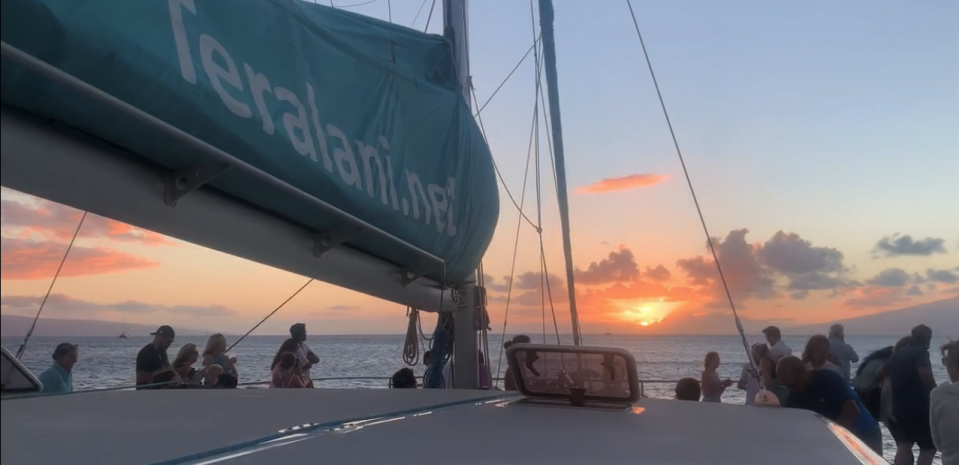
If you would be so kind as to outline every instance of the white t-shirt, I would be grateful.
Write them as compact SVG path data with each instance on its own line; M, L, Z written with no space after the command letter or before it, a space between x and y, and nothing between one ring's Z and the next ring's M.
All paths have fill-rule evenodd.
M775 344L769 346L770 357L776 360L780 359L784 357L792 355L792 350L782 339Z
M298 348L293 354L300 360L301 366L309 362L307 355L310 353L310 349L305 342L301 342ZM311 379L311 371L309 368L305 368L301 371L306 379Z

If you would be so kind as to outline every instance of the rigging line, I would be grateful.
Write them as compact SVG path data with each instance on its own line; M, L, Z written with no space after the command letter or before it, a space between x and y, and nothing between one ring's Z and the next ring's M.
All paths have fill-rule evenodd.
M534 141L535 163L534 167L537 220L537 224L543 225L542 214L541 169L540 137L539 130L539 90L541 86L539 71L541 64L540 51L535 42L537 37L535 18L535 9L531 0L530 4L532 37L534 38L534 93L536 104L534 111ZM546 288L548 284L548 277L544 272L541 264L541 286L540 290L541 296L541 315L543 343L547 344L546 311ZM541 226L537 231L541 243L542 233ZM541 261L542 263L542 246L541 249Z
M497 164L494 159L491 159L494 169L494 170L508 197L518 211L522 219L526 220L534 229L540 229L540 226L534 223L525 213L522 208L521 204L516 201L500 171ZM488 145L488 140L486 136L485 129L482 119L478 112L476 116L484 140ZM470 90L472 95L473 101L477 103L475 89L471 88ZM522 193L525 197L525 192Z
M25 351L29 340L31 338L43 309L49 297L68 256L76 240L87 215L87 211L84 211L76 229L56 271L54 276L43 299L42 300L37 313L28 331L22 344L18 349L15 357L18 361Z
M429 27L430 23L436 4L436 0L433 0L429 13L427 18L426 25L424 28L424 33L427 32Z
M426 4L429 0L423 0L412 22L410 27L412 28L415 24L423 10Z
M392 22L392 15L391 0L387 0L388 10L388 19L391 24Z
M241 341L247 337L267 320L275 314L294 298L316 279L311 277L307 282L271 312L236 341L232 345L228 347L225 353L228 352L233 348Z
M670 118L644 41L630 0L626 0L637 35L662 109L678 157L700 221L704 232L727 298L733 313L737 327L749 360L754 369L756 368L748 342L725 276L722 269L716 249L711 236L693 185Z
M536 48L540 41L541 37L537 37L534 41L533 45L529 48L523 56L506 77L499 85L492 94L480 108L473 117L478 117L483 110L497 94L502 87L507 83L512 76L523 63L532 51Z
M331 7L336 8L349 8L362 6L374 3L378 1L380 0L371 0L364 2L354 4L344 5L334 5L333 0L330 0L331 6Z
M549 124L549 116L548 112L544 111L543 116L546 121L545 126L550 163L552 168L554 186L558 194L558 185L556 182L556 170L555 161L553 156L552 143ZM542 79L543 65L543 61L539 58L539 62L538 69L536 73L536 87L538 91L538 104L545 106L547 101L545 97L541 83ZM561 344L558 326L553 299L551 293L551 287L547 277L546 284L546 288L548 297L557 339L557 344ZM542 236L542 229L538 229L541 250L542 266L545 275L548 277L548 268ZM532 0L530 1L531 10L531 16L535 18L534 7ZM582 343L582 331L580 326L580 339ZM535 32L535 19L534 20L533 27ZM540 145L537 140L537 147Z
M520 216L518 216L516 232L514 242L514 247L510 271L506 300L505 311L500 350L497 368L497 379L501 374L502 362L506 339L505 338L511 301L511 296L513 285L513 281L515 274L516 261L518 253L518 246L523 217L520 209ZM532 153L533 135L533 129L531 126L530 140L524 174L522 193L520 201L520 207L525 203L526 189L528 178L530 161ZM538 119L535 113L538 109L538 100L534 109L533 125L536 125Z

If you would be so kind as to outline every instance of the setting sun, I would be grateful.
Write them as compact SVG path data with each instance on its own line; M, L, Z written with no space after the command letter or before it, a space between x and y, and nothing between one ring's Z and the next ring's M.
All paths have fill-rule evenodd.
M619 305L621 311L615 315L620 319L626 322L645 327L657 324L661 322L673 311L676 306L674 303L662 302L636 301L621 301Z

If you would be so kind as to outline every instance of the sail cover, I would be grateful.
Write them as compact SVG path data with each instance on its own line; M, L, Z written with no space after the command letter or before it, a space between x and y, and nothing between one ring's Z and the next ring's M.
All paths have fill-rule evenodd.
M295 0L169 0L131 1L3 0L2 40L392 235L445 260L445 271L432 268L422 274L440 282L457 283L471 274L489 245L498 217L499 202L491 155L457 83L449 43L443 38L341 10ZM202 155L73 91L4 60L2 68L2 102L78 129L126 149L148 163L172 170L203 162ZM319 232L336 230L344 220L321 212L313 204L271 188L245 173L230 169L208 185L276 215ZM362 232L347 244L410 271L428 266L424 259Z

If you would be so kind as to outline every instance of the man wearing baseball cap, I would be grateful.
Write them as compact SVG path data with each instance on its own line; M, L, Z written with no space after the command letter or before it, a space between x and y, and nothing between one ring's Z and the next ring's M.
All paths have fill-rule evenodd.
M766 338L769 349L770 358L777 363L781 358L792 355L792 349L783 341L780 329L775 326L770 326L762 330L762 331Z
M151 384L154 374L159 371L170 366L167 354L167 350L172 344L175 339L175 332L171 326L163 325L151 334L155 339L146 345L139 351L136 361L136 380L137 390L142 389L142 385Z
M42 383L42 393L69 393L73 391L72 380L72 368L78 360L78 346L71 343L60 343L55 349L52 355L54 363L46 370L39 375L38 380Z

